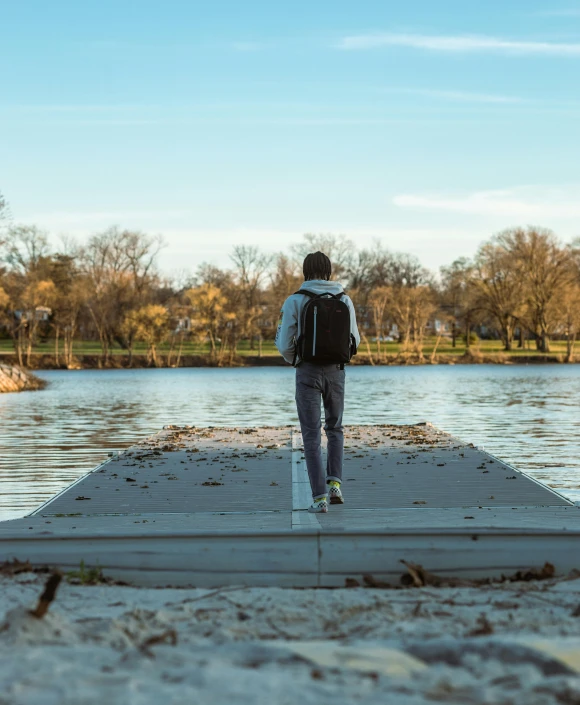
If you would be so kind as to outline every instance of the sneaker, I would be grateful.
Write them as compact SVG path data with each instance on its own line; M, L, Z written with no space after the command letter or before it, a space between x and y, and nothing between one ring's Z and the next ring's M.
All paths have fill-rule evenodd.
M313 501L312 505L307 510L312 513L324 513L328 512L328 504L326 498L321 498Z
M344 500L339 483L330 483L329 492L329 496L330 504L343 504Z

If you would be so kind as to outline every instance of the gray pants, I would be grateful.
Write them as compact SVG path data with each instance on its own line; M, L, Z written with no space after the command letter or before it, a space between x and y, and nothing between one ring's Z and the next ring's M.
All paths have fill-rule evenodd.
M321 365L303 362L296 369L296 404L303 438L305 458L314 500L327 494L327 481L334 480L342 481L343 451L344 445L342 419L344 407L345 373L338 365ZM327 461L326 474L323 469L321 443L321 400L324 406L325 422L324 427L328 442L327 447Z

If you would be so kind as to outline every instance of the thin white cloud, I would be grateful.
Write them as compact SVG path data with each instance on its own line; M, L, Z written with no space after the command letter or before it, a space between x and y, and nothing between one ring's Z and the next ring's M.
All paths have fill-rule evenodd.
M364 50L388 47L403 47L449 53L495 53L513 55L534 55L572 57L580 56L580 43L558 43L554 42L509 40L496 37L472 35L430 35L403 33L372 33L368 34L347 36L339 42L338 47L344 50Z
M573 218L580 217L580 186L573 185L559 188L535 186L516 187L512 189L483 191L460 195L436 194L401 194L393 197L393 204L401 208L451 212L476 215L499 216L513 216L531 220L539 218Z

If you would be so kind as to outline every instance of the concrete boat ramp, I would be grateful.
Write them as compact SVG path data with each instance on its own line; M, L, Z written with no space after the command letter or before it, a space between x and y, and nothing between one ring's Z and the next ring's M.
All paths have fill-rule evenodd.
M100 566L105 575L140 585L190 585L197 586L246 585L310 587L344 586L347 578L361 581L363 574L396 585L405 571L404 559L443 577L498 577L552 563L560 575L580 567L580 511L569 500L496 458L427 424L410 426L350 426L346 431L344 492L346 505L332 506L325 516L306 512L311 498L299 431L291 427L254 429L171 427L109 459L27 517L0 523L0 562L13 559L75 571L82 560L88 566Z

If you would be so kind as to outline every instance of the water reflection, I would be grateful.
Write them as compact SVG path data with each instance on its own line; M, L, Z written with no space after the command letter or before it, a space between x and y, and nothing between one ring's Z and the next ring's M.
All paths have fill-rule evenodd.
M50 383L47 389L38 393L0 395L0 518L21 516L106 458L108 451L121 449L171 423L202 425L275 425L297 423L293 397L293 372L288 367L226 370L196 369L163 370L57 371L41 373ZM349 368L347 423L410 423L427 420L460 437L473 441L575 499L580 499L580 366L505 367L477 366L469 367Z

